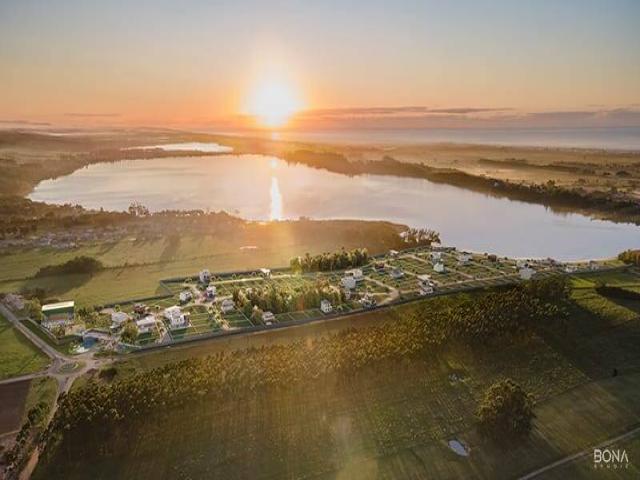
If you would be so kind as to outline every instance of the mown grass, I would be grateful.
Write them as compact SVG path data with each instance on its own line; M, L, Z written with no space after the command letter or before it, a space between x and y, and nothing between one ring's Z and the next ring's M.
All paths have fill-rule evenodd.
M7 320L0 314L0 379L23 375L40 371L44 369L49 363L49 358L37 348L19 331Z

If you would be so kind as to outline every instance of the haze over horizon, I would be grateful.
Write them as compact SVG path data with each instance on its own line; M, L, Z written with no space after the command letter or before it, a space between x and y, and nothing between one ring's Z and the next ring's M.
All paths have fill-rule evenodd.
M0 3L0 86L0 120L1 124L106 125L223 125L228 127L301 128L389 127L400 128L495 126L640 126L640 39L636 31L640 18L640 3L632 1L511 2L496 0L480 5L476 2L399 1L391 5L383 1L324 2L320 5L294 1L264 2L257 0L232 4L196 0L144 2L48 1L27 0Z

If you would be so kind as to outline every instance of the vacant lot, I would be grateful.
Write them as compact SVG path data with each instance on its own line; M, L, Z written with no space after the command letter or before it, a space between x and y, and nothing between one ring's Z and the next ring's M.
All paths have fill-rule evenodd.
M0 385L0 435L15 431L19 429L22 423L22 416L26 400L28 395L31 382L30 380L25 380L6 384Z
M3 379L35 372L42 370L49 364L49 359L26 338L8 321L0 314L0 379Z

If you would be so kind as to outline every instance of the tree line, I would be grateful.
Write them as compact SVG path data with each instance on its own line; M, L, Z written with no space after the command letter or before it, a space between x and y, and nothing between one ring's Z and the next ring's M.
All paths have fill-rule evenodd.
M290 261L290 268L295 272L310 272L339 270L362 266L368 263L370 258L367 248L358 248L348 251L343 248L339 251L331 253L324 253L312 256L308 253L303 256L294 257Z

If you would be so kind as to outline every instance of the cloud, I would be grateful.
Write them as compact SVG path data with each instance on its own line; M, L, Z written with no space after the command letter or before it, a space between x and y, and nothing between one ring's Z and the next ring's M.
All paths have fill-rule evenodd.
M47 122L32 121L24 120L18 120L0 119L0 124L16 125L35 126L50 126L51 124Z
M95 113L87 112L89 113L70 112L63 114L68 117L92 118L110 118L122 116L120 113Z
M302 112L301 116L315 118L383 117L387 116L391 117L431 115L443 114L460 115L486 113L511 111L511 108L458 107L446 108L432 108L425 106L400 106L398 107L358 107L310 110Z

